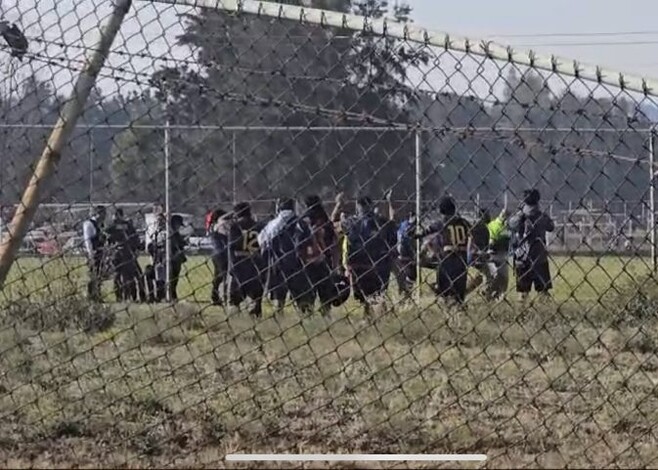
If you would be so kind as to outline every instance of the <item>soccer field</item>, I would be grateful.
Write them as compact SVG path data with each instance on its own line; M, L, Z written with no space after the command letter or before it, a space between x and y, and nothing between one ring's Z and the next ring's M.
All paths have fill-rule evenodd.
M490 466L571 466L615 463L628 466L652 460L656 447L647 426L658 418L658 400L654 391L658 376L655 315L643 313L657 304L626 306L631 283L644 279L648 269L643 259L556 259L556 302L527 309L503 302L494 307L475 301L462 312L443 310L428 295L419 306L397 308L367 323L351 302L324 318L318 315L302 317L291 309L278 318L268 313L258 322L245 313L231 315L206 303L210 272L201 257L189 261L181 294L200 303L184 302L177 305L118 305L92 306L68 296L84 287L85 268L79 260L19 260L6 293L15 301L26 294L34 308L22 304L4 309L0 334L0 412L5 421L0 429L0 458L10 466L42 465L83 466L103 461L105 465L224 465L223 456L228 452L269 451L296 449L305 452L445 452L488 453ZM85 331L68 318L95 317ZM625 293L613 295L613 286Z
M562 302L573 300L581 303L601 301L601 297L641 280L650 272L650 259L640 257L559 257L552 257L551 270L555 286L554 296L557 301ZM26 257L18 260L11 271L4 294L5 298L15 300L41 296L58 297L79 292L84 294L87 271L84 259L79 257L51 258ZM196 256L190 258L184 266L179 287L179 298L191 302L209 303L212 274L212 267L207 257ZM105 298L110 302L113 298L111 282L105 282L104 287ZM422 270L425 283L434 282L435 274L430 270ZM145 267L149 260L144 257L140 262ZM510 284L510 294L514 289L513 280ZM393 287L391 297L395 296Z

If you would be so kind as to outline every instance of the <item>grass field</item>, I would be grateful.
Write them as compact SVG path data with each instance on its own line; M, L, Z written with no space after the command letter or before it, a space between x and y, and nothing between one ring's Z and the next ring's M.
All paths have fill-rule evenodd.
M441 453L464 452L489 454L487 466L546 467L657 466L658 380L658 293L646 260L627 258L556 258L553 267L556 288L553 301L523 307L513 301L492 305L474 298L464 311L447 310L425 295L419 305L394 308L368 323L352 302L333 312L330 318L300 316L292 309L275 318L269 310L260 322L243 313L231 314L206 303L211 273L201 258L189 261L180 290L184 301L174 306L89 305L78 293L84 290L85 267L79 260L20 260L5 288L0 330L0 465L5 466L227 466L222 457L229 452L278 452Z

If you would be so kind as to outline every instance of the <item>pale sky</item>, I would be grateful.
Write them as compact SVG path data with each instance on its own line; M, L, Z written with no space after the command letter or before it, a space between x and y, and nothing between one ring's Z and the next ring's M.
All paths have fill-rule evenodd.
M469 0L465 2L434 0L411 0L415 22L422 27L466 36L495 39L504 44L518 45L545 44L551 45L532 47L538 52L559 55L637 75L658 76L658 0L631 0L627 3L615 0ZM620 32L644 33L649 31L653 34L603 35L590 35L594 33L616 33ZM583 36L535 37L554 33L569 34L588 34ZM528 37L499 37L509 35L528 35ZM584 45L583 43L605 43L601 45ZM612 45L620 42L637 44Z
M658 77L658 57L653 57L658 50L658 26L654 26L658 17L658 0L632 0L632 7L622 8L617 0L553 0L549 1L495 0L470 0L466 2L447 2L440 0L408 0L414 9L413 17L417 25L429 29L477 39L496 39L499 43L533 47L537 52L557 55L642 76ZM111 8L110 0L0 0L2 17L20 23L27 35L74 46L65 50L54 44L31 43L30 51L54 58L73 68L81 66L82 50L76 47L92 44L98 30L97 25L105 19ZM147 74L153 67L166 65L162 58L179 59L189 57L189 51L172 48L176 37L182 30L177 14L191 9L134 0L132 9L113 50L153 56L158 60L114 54L109 59L109 65ZM16 76L26 75L37 69L40 76L52 77L56 86L61 88L72 82L72 73L65 68L35 61L21 65ZM101 84L104 91L109 94L128 87L125 83L104 79ZM487 91L490 72L485 72L469 86ZM460 93L460 87L470 85L458 76L447 86ZM433 88L441 90L443 77L434 76L429 79ZM0 56L0 72L6 76L8 68ZM444 60L440 68L450 68ZM579 36L554 36L560 33ZM136 76L144 82L147 76ZM508 37L511 35L528 35L523 37ZM604 43L596 46L583 44ZM634 44L616 45L621 42Z

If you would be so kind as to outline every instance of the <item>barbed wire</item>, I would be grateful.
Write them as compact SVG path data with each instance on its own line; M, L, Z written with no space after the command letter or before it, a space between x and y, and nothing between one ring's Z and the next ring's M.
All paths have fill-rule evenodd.
M511 137L505 136L486 137L482 135L481 130L466 128L455 130L450 126L436 127L408 123L381 118L371 114L346 111L287 102L282 100L245 95L229 92L221 92L202 84L190 83L183 79L168 77L165 81L169 83L179 84L197 90L201 93L209 93L215 98L242 103L249 102L263 106L283 107L327 117L331 117L341 120L352 120L356 122L374 125L388 126L399 129L431 131L437 134L455 134L461 139L469 137L475 137L485 140L503 141L508 140L522 147L528 143L520 136ZM557 145L537 142L530 145L534 147L541 147L552 153L559 151L571 152L580 156L602 156L622 161L635 162L645 160L622 156L609 152L568 146L563 143ZM101 73L98 77L129 83L152 87L151 76L148 72L138 72L129 70L125 68L106 65L105 69L111 71L112 74ZM71 71L81 72L84 68L65 65L59 62L69 62L83 65L85 61L65 58L60 58L30 53L29 57L33 60L42 62L48 65L61 67ZM116 73L130 75L134 77L117 76ZM635 129L630 128L625 131L633 132ZM496 129L491 129L491 132L501 132Z
M164 56L156 56L149 52L132 52L113 50L111 54L132 59L146 59L157 62L173 63L197 67L211 67L230 72L236 71L251 75L257 75L281 77L291 81L311 81L344 85L355 85L353 78L335 78L323 76L296 75L286 73L284 69L265 70L242 67L234 65L225 65L215 60L201 59L187 59ZM487 97L464 95L459 99L488 104L492 106L512 106L527 109L536 108L536 103L509 102L493 97ZM38 37L29 37L33 41L47 45L53 45L63 49L73 48L87 52L94 52L95 48L91 46L71 44L57 41L46 40ZM611 117L609 112L598 114L584 107L570 107L569 112L578 115L586 116L591 119ZM416 93L439 97L451 97L455 95L449 91L442 92L431 90L415 90ZM624 118L628 124L640 122L638 115L630 116L626 115ZM385 93L398 90L398 87L389 87L378 85L377 89ZM556 111L561 109L559 104L542 108L548 111ZM621 116L613 116L617 119L621 119ZM83 64L83 59L78 59ZM55 60L60 59L51 56ZM76 59L65 59L75 61Z

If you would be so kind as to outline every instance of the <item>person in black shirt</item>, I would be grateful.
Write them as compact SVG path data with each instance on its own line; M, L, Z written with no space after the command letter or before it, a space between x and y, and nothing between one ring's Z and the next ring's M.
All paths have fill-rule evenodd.
M254 301L250 313L256 317L262 316L262 299L264 292L264 285L265 263L261 254L258 240L258 236L264 225L254 221L251 210L251 206L245 202L241 202L234 207L235 220L231 225L229 232L229 295L230 305L238 308L247 297Z
M170 222L171 229L170 240L170 253L171 259L170 270L169 289L170 299L173 303L178 300L178 294L177 290L179 279L183 264L187 261L185 250L186 242L184 238L180 233L180 230L183 226L183 218L179 215L172 215Z
M436 291L440 297L453 300L460 304L464 303L466 295L468 262L467 257L467 251L470 237L471 227L467 221L457 214L455 201L450 197L446 196L439 201L439 211L443 219L434 224L426 231L419 235L422 237L433 234L439 235L437 243L439 260L437 271L437 282Z
M552 287L548 253L546 246L546 234L553 231L555 227L553 220L539 208L540 198L539 190L533 189L524 191L522 204L517 213L511 217L508 224L512 235L512 248L515 271L517 280L516 289L523 301L533 288L542 295L547 296Z
M124 218L123 209L116 209L112 224L107 228L108 244L111 250L114 273L114 289L116 298L119 302L128 300L137 301L139 293L139 299L146 300L145 295L141 269L138 264L137 255L140 248L140 243L138 235L131 221Z

